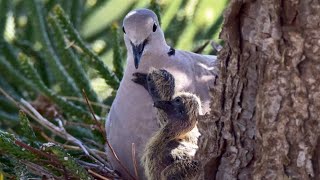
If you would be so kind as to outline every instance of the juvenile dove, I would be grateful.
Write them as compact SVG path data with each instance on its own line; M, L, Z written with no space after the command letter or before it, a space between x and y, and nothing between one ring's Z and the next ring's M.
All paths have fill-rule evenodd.
M133 158L132 157L132 145L134 142L135 150L135 154L138 172L140 179L145 179L144 171L140 163L141 154L148 140L159 127L156 118L156 110L153 106L153 102L147 91L141 86L135 83L131 79L133 78L132 74L136 72L146 73L152 68L161 69L165 69L174 76L176 84L175 91L179 92L182 91L193 93L199 96L202 101L201 103L204 113L208 112L210 109L209 105L210 101L210 89L213 85L217 74L217 65L216 56L209 56L196 54L191 52L176 50L167 45L157 17L153 11L146 9L138 9L130 12L124 17L123 24L124 39L127 50L127 63L123 78L121 82L107 119L106 124L107 138L121 162L123 163L133 176L135 175ZM126 179L130 178L116 160L112 154L111 150L107 147L107 153L114 168Z

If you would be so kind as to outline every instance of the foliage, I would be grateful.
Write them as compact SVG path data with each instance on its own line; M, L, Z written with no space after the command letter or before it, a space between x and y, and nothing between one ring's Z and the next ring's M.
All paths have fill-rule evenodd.
M125 48L121 36L121 20L130 9L145 7L151 8L158 14L169 44L187 50L194 50L203 45L207 40L214 39L218 41L217 37L222 19L222 11L228 0L221 0L215 3L209 0L190 0L186 1L178 0L173 1L165 0L160 1L154 0L72 0L68 1L52 0L15 0L0 0L0 171L0 180L3 175L9 179L22 178L52 177L59 179L68 178L85 179L107 177L119 177L111 169L103 152L105 142L104 121L113 100L116 91L122 78L125 61ZM205 48L203 53L212 54L211 48Z

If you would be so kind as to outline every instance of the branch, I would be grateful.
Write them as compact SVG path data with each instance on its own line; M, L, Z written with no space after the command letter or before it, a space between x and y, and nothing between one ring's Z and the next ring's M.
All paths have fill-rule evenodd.
M75 101L79 102L86 103L86 100L82 99L78 97L66 96L61 96L67 100ZM104 103L99 103L91 101L89 101L91 105L103 108L104 109L109 110L110 108L111 107L103 104Z
M134 169L136 178L138 179L139 175L138 174L137 166L136 157L135 149L135 145L136 144L132 143L132 157Z
M28 161L23 160L19 160L25 165L26 165L29 170L36 174L42 176L46 176L42 179L61 179L50 172L46 170L46 169L41 166Z
M40 133L40 134L46 141L51 142L52 142L61 146L66 149L73 150L83 150L80 147L76 146L69 145L60 143L49 137L43 132ZM100 155L101 156L106 156L105 152L100 151L95 149L91 149L89 150L95 153Z
M23 107L27 113L36 116L35 120L40 124L48 129L55 134L79 146L83 151L86 155L98 163L102 166L106 168L107 171L113 172L114 171L107 167L110 164L108 163L98 155L94 153L91 149L87 148L82 142L66 132L64 129L65 128L59 128L53 124L43 117L42 116L42 115L38 113L38 111L33 108L28 102L23 99L21 99L21 104L25 106L26 107ZM31 111L32 113L28 112Z
M89 154L87 150L82 143L82 142L66 132L65 130L56 126L43 117L42 116L37 110L33 108L31 104L23 99L20 100L20 101L22 105L24 105L27 109L28 110L32 112L32 114L36 116L36 118L35 120L40 124L48 129L59 136L81 147L86 155L90 155Z
M100 175L97 173L89 169L88 172L94 176L99 178L103 180L112 180L110 179Z
M18 107L23 110L31 117L41 125L49 130L53 133L74 144L78 145L83 151L87 156L96 162L103 167L106 171L110 172L114 172L110 167L109 163L108 163L102 158L98 155L92 150L83 145L82 142L66 132L63 127L62 129L56 126L43 117L37 110L32 107L32 105L23 99L20 100L21 104L15 100L9 95L1 88L0 87L0 92L11 101Z
M106 133L103 129L101 125L101 122L97 120L96 115L95 116L94 111L90 103L89 102L88 97L84 89L82 89L82 93L85 100L86 100L87 106L88 106L91 113L95 122L99 129L99 130L103 137L103 139L106 139Z

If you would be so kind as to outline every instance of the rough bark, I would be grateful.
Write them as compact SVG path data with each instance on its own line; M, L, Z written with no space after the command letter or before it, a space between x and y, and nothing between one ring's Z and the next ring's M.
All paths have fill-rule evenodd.
M231 0L230 4L225 13L223 30L220 37L225 41L225 45L219 56L221 63L221 69L219 77L213 90L212 118L198 123L202 134L200 140L200 148L197 156L204 164L205 173L201 175L198 179L320 179L320 154L319 150L320 116L320 0L314 0Z

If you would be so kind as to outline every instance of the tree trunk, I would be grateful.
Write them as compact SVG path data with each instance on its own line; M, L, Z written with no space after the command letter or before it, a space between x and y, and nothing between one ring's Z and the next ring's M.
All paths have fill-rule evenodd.
M212 117L199 123L202 135L200 139L200 148L197 156L204 165L205 171L198 179L316 179L320 179L320 142L318 138L320 129L320 12L320 0L231 0L228 8L225 13L224 25L221 37L225 42L225 46L219 56L221 63L221 72L213 90Z

